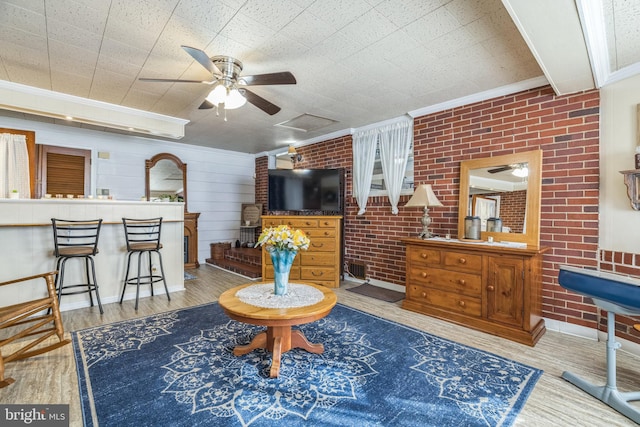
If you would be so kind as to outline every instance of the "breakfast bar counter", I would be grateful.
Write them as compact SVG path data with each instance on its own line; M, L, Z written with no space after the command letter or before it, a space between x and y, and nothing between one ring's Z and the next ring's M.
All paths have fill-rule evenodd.
M54 245L51 218L70 220L84 220L103 219L98 244L99 253L94 257L100 294L103 304L119 301L125 273L127 253L122 217L141 219L163 217L161 240L163 247L161 251L169 293L184 290L184 204L180 203L86 199L55 199L0 199L0 282L55 270L56 260L53 254ZM90 306L88 294L62 296L61 311ZM65 281L82 282L83 264L78 261L68 263L65 274ZM0 300L7 305L39 297L35 295L12 293L0 288ZM125 300L135 298L135 286L128 286ZM149 286L141 287L141 296L150 295Z

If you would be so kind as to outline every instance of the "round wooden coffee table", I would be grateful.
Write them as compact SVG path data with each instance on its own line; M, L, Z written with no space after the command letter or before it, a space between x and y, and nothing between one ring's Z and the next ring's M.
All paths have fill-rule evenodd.
M223 310L231 319L245 323L268 327L267 330L256 335L249 344L236 346L233 351L234 355L239 356L246 354L256 349L263 348L272 353L272 364L270 370L270 378L278 377L282 354L294 348L301 348L315 354L321 354L324 350L324 346L319 343L310 343L300 330L292 330L292 326L309 323L320 319L328 315L337 302L337 297L331 289L316 284L296 282L298 284L315 288L323 294L322 299L313 305L289 308L265 308L243 302L236 295L238 291L251 286L266 284L264 283L251 283L232 288L224 292L220 297L218 301Z

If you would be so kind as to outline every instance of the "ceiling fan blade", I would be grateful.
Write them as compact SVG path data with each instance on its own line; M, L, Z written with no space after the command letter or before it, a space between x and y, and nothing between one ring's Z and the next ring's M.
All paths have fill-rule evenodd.
M191 80L173 79L151 78L139 78L138 80L142 81L155 82L175 82L196 83L211 84L214 83L210 81L196 80Z
M501 172L513 169L512 166L508 165L506 165L504 166L489 170L487 172L492 174Z
M296 80L292 73L288 72L276 72L278 73L258 74L260 75L243 76L239 79L244 82L244 84L248 86L265 85L277 85L292 84L296 84Z
M248 90L243 88L239 88L240 93L245 96L248 102L259 108L268 114L273 115L279 112L281 108L256 94Z
M198 62L212 74L218 76L222 74L220 70L218 69L205 52L199 49L183 45L181 47L194 59Z
M202 109L210 109L214 107L214 104L206 100L204 100L204 102L197 108Z

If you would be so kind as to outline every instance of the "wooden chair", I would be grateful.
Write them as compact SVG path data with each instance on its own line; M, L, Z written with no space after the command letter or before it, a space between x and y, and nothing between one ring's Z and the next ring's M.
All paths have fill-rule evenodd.
M4 330L0 340L0 389L14 382L14 378L5 378L4 374L5 368L5 363L38 355L58 348L70 343L70 339L64 339L64 333L55 286L55 278L57 271L46 273L0 283L0 287L14 284L17 294L21 292L19 286L29 286L25 282L42 278L46 284L47 296L42 298L32 300L0 308L0 329L9 331L9 336L5 337ZM3 354L3 347L12 344L10 354ZM45 340L57 334L58 341L46 343ZM34 285L41 282L33 282Z

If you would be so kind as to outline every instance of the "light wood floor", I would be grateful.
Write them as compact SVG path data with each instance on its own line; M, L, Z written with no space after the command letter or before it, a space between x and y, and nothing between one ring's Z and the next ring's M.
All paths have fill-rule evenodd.
M544 373L517 419L516 426L627 426L636 424L561 378L562 371L569 370L598 385L604 384L606 372L605 344L548 331L533 348L401 309L400 303L387 303L344 290L357 284L347 281L336 292L340 303L417 328L426 332L518 361L543 370ZM59 403L70 404L70 426L82 426L82 420L79 405L75 364L71 344L61 349L33 358L7 364L6 374L14 378L17 382L0 390L0 403L54 404ZM159 288L156 296L142 299L138 312L134 312L133 301L125 301L122 306L116 303L104 305L104 315L100 316L96 307L63 312L66 334L79 329L215 301L224 290L248 282L246 278L203 264L199 269L188 271L196 275L196 279L185 282L186 291L173 294L170 303ZM640 358L618 350L618 386L621 391L640 390Z

